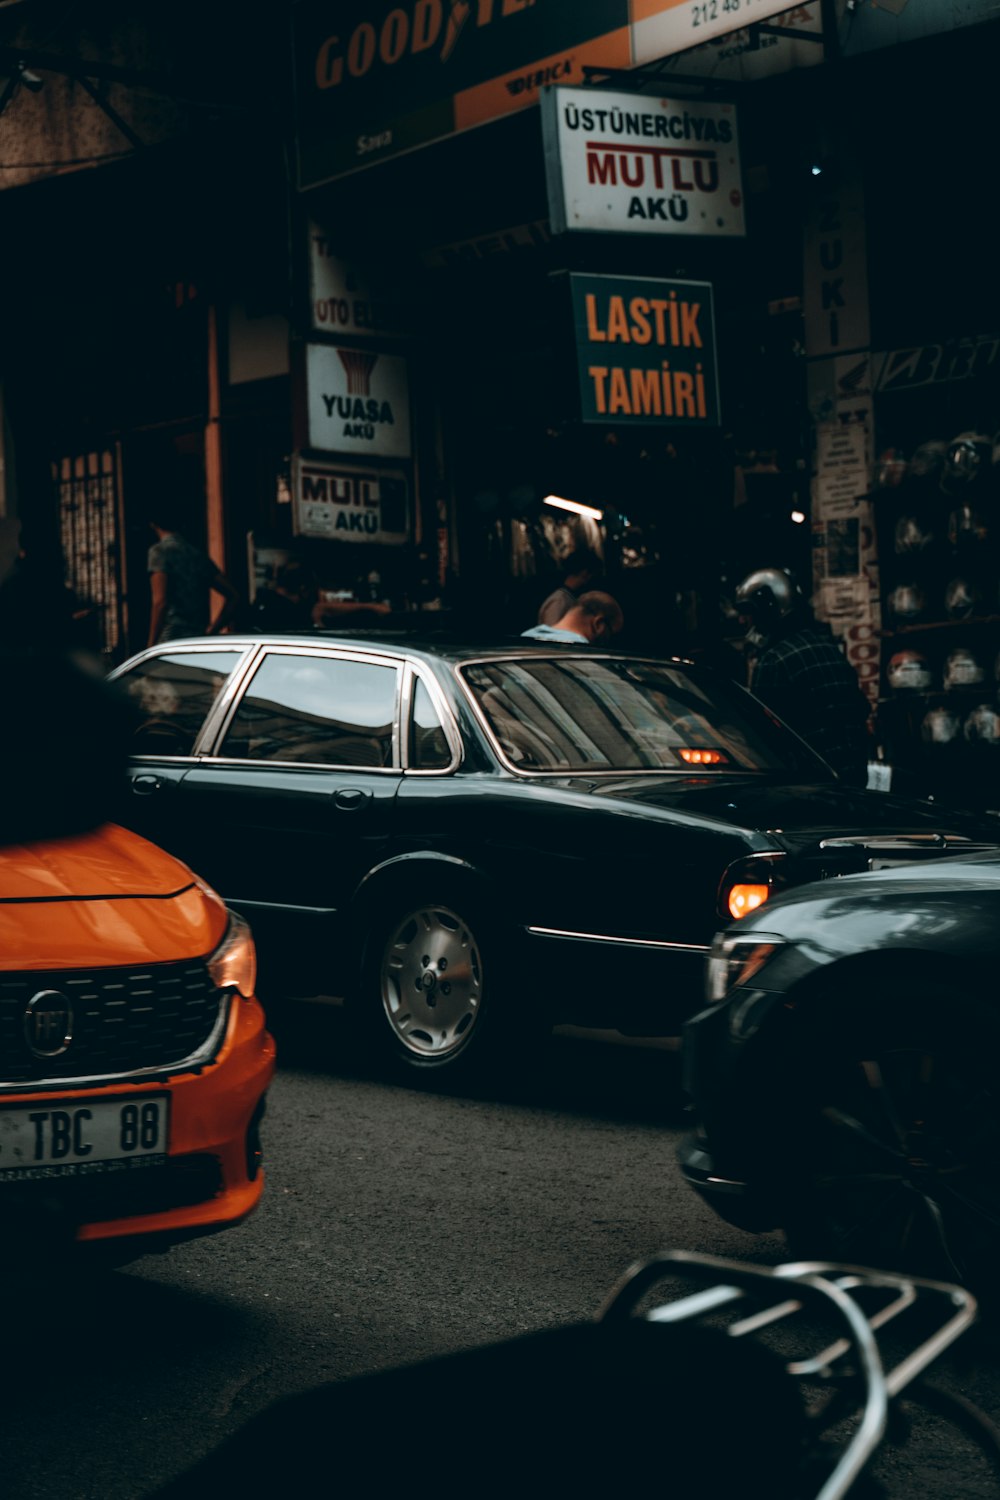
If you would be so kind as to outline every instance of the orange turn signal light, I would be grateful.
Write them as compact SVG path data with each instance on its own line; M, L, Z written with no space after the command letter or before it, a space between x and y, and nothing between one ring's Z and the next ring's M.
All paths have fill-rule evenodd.
M701 749L681 748L679 752L680 758L688 764L699 765L717 765L725 763L726 757L721 751L710 749Z
M727 903L730 915L735 919L742 918L765 903L769 899L770 887L766 884L735 884L729 891Z

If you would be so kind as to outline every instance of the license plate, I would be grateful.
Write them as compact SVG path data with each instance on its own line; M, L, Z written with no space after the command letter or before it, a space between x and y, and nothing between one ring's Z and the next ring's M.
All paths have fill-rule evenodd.
M97 1100L11 1106L0 1110L0 1182L98 1174L148 1168L166 1163L169 1096L142 1096L131 1099Z

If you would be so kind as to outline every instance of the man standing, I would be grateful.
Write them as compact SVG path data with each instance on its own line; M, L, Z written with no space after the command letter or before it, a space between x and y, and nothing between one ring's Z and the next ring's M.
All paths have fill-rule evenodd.
M757 650L749 689L806 742L848 783L864 788L871 748L867 724L870 711L855 674L828 626L817 621L788 573L767 567L749 574L736 589L736 608L750 627L747 637Z
M592 591L582 595L565 613L552 624L539 624L523 632L523 637L537 640L589 645L608 641L624 627L623 611L611 595L598 591Z
M234 616L239 597L235 587L205 553L185 539L177 527L177 519L170 507L160 503L149 522L158 539L149 549L147 562L151 588L151 612L148 645L194 635L215 634L223 630ZM212 591L222 596L224 605L213 621L210 617Z
M588 548L578 548L561 561L560 568L561 584L544 600L539 609L537 623L541 625L553 625L575 605L581 592L600 579L603 573L603 567L600 559L595 552Z

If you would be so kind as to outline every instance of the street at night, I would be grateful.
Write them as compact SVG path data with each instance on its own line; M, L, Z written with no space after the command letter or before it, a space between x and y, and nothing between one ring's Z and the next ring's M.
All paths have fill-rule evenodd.
M314 1386L590 1317L632 1260L671 1246L774 1263L783 1257L779 1239L747 1236L720 1223L681 1182L672 1156L684 1119L676 1088L676 1057L668 1051L561 1035L532 1083L471 1097L388 1086L343 1065L339 1015L302 1005L281 1018L282 1057L266 1120L267 1188L261 1209L238 1231L147 1258L86 1291L71 1280L31 1290L5 1327L20 1370L5 1399L0 1458L8 1493L32 1500L129 1500L153 1492L278 1397ZM903 1494L937 1500L979 1500L996 1493L981 1456L941 1423L921 1421L905 1447L887 1451L877 1471ZM948 1365L948 1379L989 1410L998 1403L997 1336L974 1332ZM662 1433L622 1432L622 1447L648 1443L668 1487L671 1437L667 1411ZM337 1437L330 1433L328 1479L337 1486ZM289 1491L297 1491L294 1454L289 1454Z

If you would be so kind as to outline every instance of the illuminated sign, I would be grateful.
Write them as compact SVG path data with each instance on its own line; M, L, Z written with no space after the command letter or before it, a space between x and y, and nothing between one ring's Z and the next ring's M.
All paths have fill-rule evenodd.
M296 456L293 466L293 529L297 535L353 542L403 544L409 540L409 487L407 476L400 470L376 470L328 461L315 461Z
M576 340L582 421L593 423L712 427L720 424L712 286L705 282L571 274L570 279Z
M601 90L548 89L542 105L550 215L554 232L578 230L709 236L743 235L745 231L735 109L733 105L657 98Z
M389 458L409 457L411 450L411 434L407 366L402 357L373 350L311 343L306 352L308 447L320 451Z

